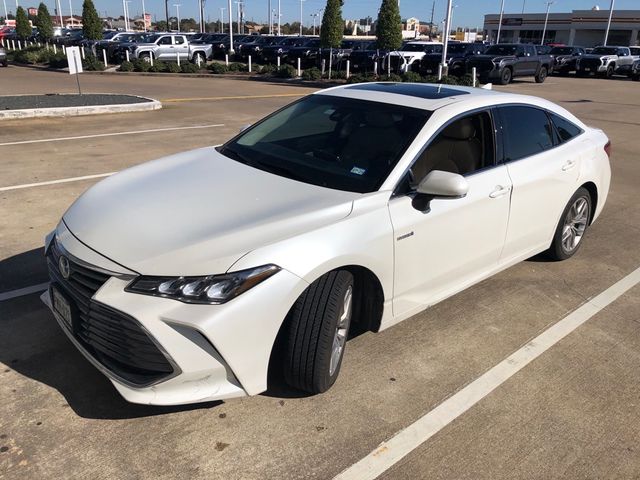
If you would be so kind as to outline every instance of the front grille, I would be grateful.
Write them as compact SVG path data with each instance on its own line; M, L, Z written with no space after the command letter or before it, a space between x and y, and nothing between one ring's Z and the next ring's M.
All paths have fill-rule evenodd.
M137 321L124 313L96 302L92 298L99 288L109 279L109 275L84 266L67 257L70 265L70 274L68 279L63 278L58 265L62 251L54 240L47 254L48 271L51 281L67 298L76 308L73 323L72 335L93 358L117 376L137 386L149 385L171 375L175 370L164 355Z
M582 69L587 68L596 69L601 66L601 62L600 59L581 59L580 62L580 68Z
M478 72L488 72L494 69L494 63L489 59L475 59L471 58L467 63L467 71L471 72L470 71L475 66Z

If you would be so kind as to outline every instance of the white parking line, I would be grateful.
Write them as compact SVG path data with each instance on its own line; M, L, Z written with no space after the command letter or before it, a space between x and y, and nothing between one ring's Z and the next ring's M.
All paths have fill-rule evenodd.
M4 187L0 187L0 192L21 189L33 187L42 186L65 183L106 177L118 172L110 172L108 173L98 174L85 176L68 178L27 184L8 186Z
M47 283L44 283L15 290L6 292L0 293L0 302L3 301L43 291L47 289L49 285L48 281Z
M22 145L27 144L76 140L103 137L116 136L140 134L162 132L183 130L212 128L225 126L222 124L210 124L208 125L189 126L181 127L173 127L153 129L118 132L88 135L68 137L61 137L44 139L30 140L11 142L0 143L0 146Z
M388 441L383 443L368 455L336 476L334 480L364 480L376 478L464 413L536 358L583 324L631 288L640 283L640 267L600 294L588 301L576 310L549 328L517 351L409 426L399 432Z

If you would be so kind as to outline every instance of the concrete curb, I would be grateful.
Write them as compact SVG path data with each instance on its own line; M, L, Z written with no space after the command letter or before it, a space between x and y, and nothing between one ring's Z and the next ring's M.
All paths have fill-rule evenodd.
M139 112L157 110L162 109L162 104L157 100L144 97L133 96L139 98L143 98L150 101L140 103L86 106L62 107L8 110L0 111L0 120L50 117L63 117L106 114L116 113Z

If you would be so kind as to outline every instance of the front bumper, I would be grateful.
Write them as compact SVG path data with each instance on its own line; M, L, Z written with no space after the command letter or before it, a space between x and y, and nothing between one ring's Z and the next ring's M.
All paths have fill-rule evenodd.
M67 324L60 314L52 308L50 291L44 293L42 299L51 310L64 332L85 357L109 378L121 395L127 400L134 403L161 405L173 405L225 399L260 393L267 389L267 375L271 351L281 325L290 307L308 284L288 271L282 271L238 297L223 305L194 305L168 299L130 293L123 291L132 279L131 275L114 273L91 297L91 301L135 320L165 356L173 368L173 372L146 386L137 385L122 378L101 355L96 355ZM70 245L77 250L69 254L74 260L78 259L77 245ZM52 280L59 283L60 277L52 274ZM60 245L67 251L66 245Z

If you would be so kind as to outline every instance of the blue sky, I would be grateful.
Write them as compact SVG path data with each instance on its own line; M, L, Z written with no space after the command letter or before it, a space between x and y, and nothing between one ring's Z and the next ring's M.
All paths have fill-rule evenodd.
M467 27L482 26L484 13L498 13L501 0L453 0L455 6L453 20L454 26ZM344 0L343 18L363 18L369 15L375 18L382 0ZM429 23L433 0L400 0L402 18L415 16L425 23ZM604 10L609 8L610 0L556 0L551 8L551 12L569 11L573 9L589 9L597 4ZM505 13L520 13L525 2L525 12L531 13L544 11L546 7L546 0L505 0ZM269 0L245 0L246 19L261 22L266 21ZM175 15L176 8L172 5L180 4L180 18L192 17L197 18L197 10L198 0L169 0L170 15ZM114 16L123 15L122 0L93 0L101 15L108 14ZM300 15L300 0L281 0L283 18L283 22L298 20ZM326 5L326 0L305 0L303 4L303 21L309 25L312 19L310 15ZM228 5L228 0L206 0L205 14L212 22L220 16L220 8ZM146 10L160 20L164 18L164 0L145 0ZM442 21L445 16L446 0L436 0L435 5L434 23ZM616 0L615 9L640 9L640 0ZM130 12L133 16L142 12L142 0L132 0L129 6ZM71 0L74 13L81 13L82 0ZM37 6L39 0L19 0L20 6ZM60 0L63 14L67 15L69 11L69 0ZM53 14L55 0L44 0ZM10 11L15 10L14 0L5 0ZM235 17L236 3L232 3ZM277 6L277 0L272 0L272 5Z

